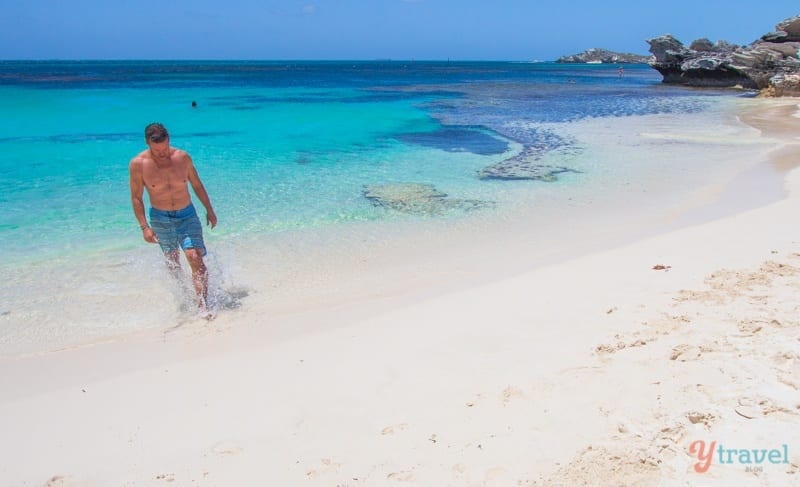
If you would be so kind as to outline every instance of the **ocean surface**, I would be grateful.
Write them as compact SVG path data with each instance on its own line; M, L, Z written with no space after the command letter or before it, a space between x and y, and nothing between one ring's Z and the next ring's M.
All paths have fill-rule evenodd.
M127 62L0 62L0 245L4 257L0 266L0 353L21 353L73 345L94 336L112 336L190 318L191 308L186 289L176 289L162 270L157 248L144 243L132 212L128 184L128 162L144 148L143 126L157 120L169 128L173 145L189 151L219 215L219 228L205 232L213 278L222 306L243 307L259 283L238 284L237 272L274 259L273 268L302 260L298 253L275 251L271 241L292 242L318 232L371 238L388 224L408 227L500 217L520 208L531 208L577 190L603 197L623 173L635 181L669 175L670 171L699 178L725 169L723 160L701 167L684 154L673 164L615 149L615 144L602 134L602 121L644 120L666 124L666 132L650 132L654 155L666 148L697 154L699 145L720 145L720 140L692 140L689 145L663 134L692 123L699 133L722 134L738 140L736 129L717 131L741 92L699 91L663 85L659 74L647 66L626 66L621 76L616 66L539 63L374 61L370 62ZM364 194L371 186L401 183L420 184L442 196L431 205L379 203ZM480 176L496 165L522 166L539 179L504 179Z

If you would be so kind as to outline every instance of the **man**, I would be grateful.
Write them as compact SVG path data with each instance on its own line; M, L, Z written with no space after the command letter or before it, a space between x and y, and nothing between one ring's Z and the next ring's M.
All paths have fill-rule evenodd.
M145 142L149 148L132 159L129 166L131 195L134 213L146 242L159 244L167 259L168 266L175 272L180 268L179 247L183 250L192 271L193 284L197 295L199 315L206 319L213 319L214 313L207 305L208 283L208 272L203 260L206 253L202 232L202 226L192 202L187 183L191 184L193 191L206 209L206 220L212 229L217 225L217 219L209 198L189 155L184 151L171 147L167 129L161 123L152 123L145 128ZM146 219L142 192L146 187L151 205L149 212L150 224Z

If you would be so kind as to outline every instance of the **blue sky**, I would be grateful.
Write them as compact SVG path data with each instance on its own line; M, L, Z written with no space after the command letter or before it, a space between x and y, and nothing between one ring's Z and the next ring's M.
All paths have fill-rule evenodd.
M686 44L701 36L745 45L772 30L777 22L800 13L800 5L794 0L769 0L757 6L752 1L728 0L673 0L666 2L634 0L493 0L166 0L0 0L0 59L363 59L548 60L594 47L645 54L649 53L645 39L670 32Z

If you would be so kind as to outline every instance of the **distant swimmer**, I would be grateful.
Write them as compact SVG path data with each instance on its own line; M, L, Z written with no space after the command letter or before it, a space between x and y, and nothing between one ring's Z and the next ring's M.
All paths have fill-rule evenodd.
M211 320L216 314L208 305L208 272L203 259L206 254L201 223L192 202L187 183L191 185L195 194L206 209L206 220L213 230L217 223L217 218L207 193L190 156L184 151L170 146L170 138L167 130L161 123L151 123L145 129L145 141L148 148L133 158L129 164L131 198L135 216L138 221L145 241L159 244L167 260L168 267L174 272L180 269L180 249L182 249L190 266L200 317ZM151 207L149 211L150 223L146 219L143 198L143 189L147 189Z
M197 103L196 101L192 101L191 104L192 108L196 108L197 107Z
M618 77L622 77L624 73L624 69L623 66L619 66L618 71Z

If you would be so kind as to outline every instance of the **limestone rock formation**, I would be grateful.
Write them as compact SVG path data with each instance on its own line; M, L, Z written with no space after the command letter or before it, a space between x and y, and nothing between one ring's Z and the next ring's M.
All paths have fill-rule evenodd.
M628 53L619 53L603 49L593 48L581 53L567 56L563 56L556 60L557 63L568 63L575 64L579 63L596 64L647 64L651 59L651 57Z
M504 179L508 180L517 179L523 179L536 180L550 182L557 180L559 174L567 173L571 172L576 173L580 171L564 167L542 164L523 158L515 157L500 162L482 169L478 174L481 179Z
M468 211L493 206L492 202L451 198L437 189L433 185L418 183L391 183L387 184L366 185L363 192L364 196L377 206L406 213L425 215L436 215L452 210Z
M799 78L800 74L800 60L797 55L800 48L800 17L792 17L778 24L774 32L769 33L747 46L738 46L722 41L713 44L707 39L697 39L688 48L669 34L647 40L654 58L649 64L661 73L665 83L704 87L738 87L762 91L764 95L783 96L800 96Z

